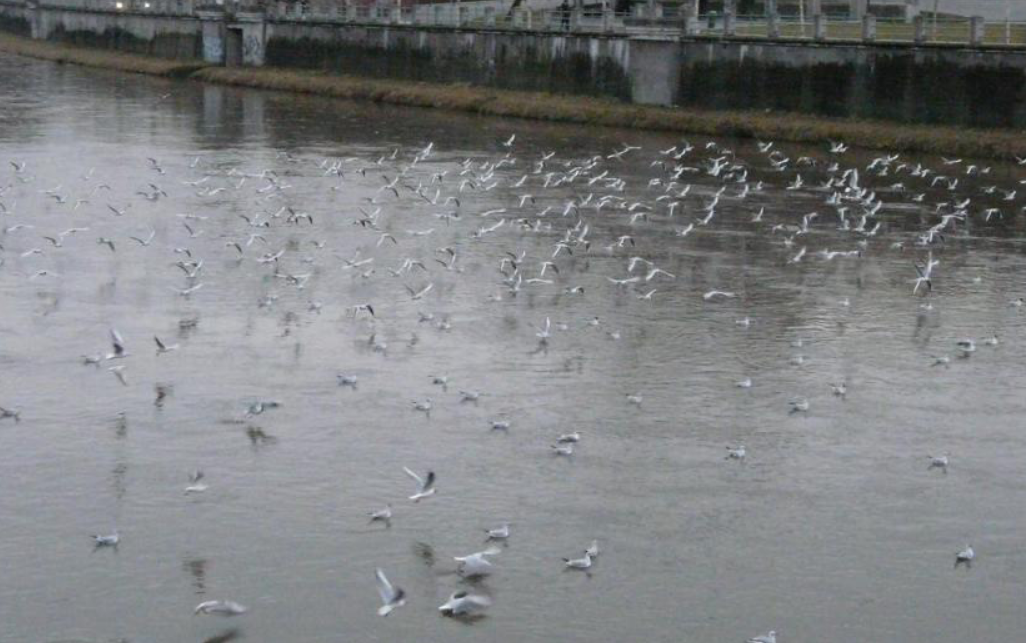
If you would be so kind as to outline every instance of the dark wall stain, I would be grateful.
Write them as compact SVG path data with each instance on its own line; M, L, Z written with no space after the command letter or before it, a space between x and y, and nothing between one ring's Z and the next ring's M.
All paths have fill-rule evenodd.
M958 63L911 49L894 51L860 50L858 54L841 57L823 56L844 62L815 62L815 54L801 62L783 62L775 55L766 57L753 52L740 60L736 52L718 50L710 63L709 56L691 51L684 45L680 75L680 85L676 105L708 108L790 111L834 117L849 117L889 120L908 123L1017 128L1026 127L1026 71L1008 64L976 64Z
M416 38L401 34L391 34L387 48L376 43L377 34L367 33L350 38L328 41L306 37L296 38L276 36L269 39L266 48L267 65L306 68L353 75L443 83L467 83L506 89L614 97L625 100L630 100L630 82L625 70L611 57L600 57L596 62L586 53L569 46L559 55L549 55L548 48L537 47L538 42L546 43L547 38L532 36L495 37L485 34L472 39L460 40L450 34L428 34L428 38L446 39L427 47L418 46Z

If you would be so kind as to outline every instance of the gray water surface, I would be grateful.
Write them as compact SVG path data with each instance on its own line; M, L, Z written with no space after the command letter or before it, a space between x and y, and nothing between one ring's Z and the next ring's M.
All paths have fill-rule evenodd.
M1008 304L1025 293L1023 198L984 193L990 184L1014 191L1026 171L996 164L987 176L964 176L953 192L894 169L885 177L865 171L875 154L778 145L792 160L808 154L818 165L775 171L753 141L720 141L765 189L740 200L738 183L729 183L710 224L676 237L725 183L705 170L721 152L695 137L678 185L694 186L671 218L655 184L679 136L487 119L120 75L0 56L0 225L31 225L0 236L0 406L21 409L21 422L0 419L0 641L190 641L740 641L773 628L782 641L953 642L1022 640L1026 565L1025 310ZM841 230L823 184L833 161L859 170L883 200L876 237ZM970 222L946 231L929 296L912 295L913 263L928 259L915 234L938 222L934 204L972 198ZM532 278L580 216L592 242L554 259L561 271L511 294L497 268L506 252L523 253L523 279ZM483 530L508 521L513 532L488 580L469 585L456 575L453 557L485 549ZM435 609L454 591L470 587L495 601L482 619L443 619ZM407 591L408 603L387 618L377 617L376 566ZM636 254L677 276L621 289L613 285ZM438 494L414 505L404 467L438 473ZM192 616L196 603L229 598L250 607L242 617ZM111 327L123 334L130 356L87 367L80 356L108 352ZM627 209L593 207L607 193L652 207L650 218L631 223ZM603 550L589 574L563 570L562 557L577 557L594 538ZM175 248L186 248L204 264L190 297ZM821 214L790 249L772 224L795 225L812 210ZM585 434L571 459L552 455L555 437L575 429ZM545 174L562 175L597 155L603 157L571 184L544 188ZM279 274L311 274L301 290L255 259L283 249ZM515 161L458 193L459 183L509 154ZM93 550L90 535L118 529L119 548ZM966 170L934 158L902 158L953 176ZM459 221L437 219L445 195L459 195ZM395 515L390 527L368 523L367 513L390 503ZM192 469L205 471L208 492L184 495ZM379 206L379 226L399 243L355 223ZM954 566L955 553L969 543L979 555L972 567ZM979 350L968 359L956 358L955 341L975 337ZM928 470L928 454L950 453L950 471ZM724 460L726 446L741 443L749 450L745 463ZM863 257L822 260L817 251L860 249ZM711 289L734 290L736 299L708 303L701 295ZM457 251L459 272L438 265L446 245ZM60 249L42 238L74 226L90 230L66 235ZM282 406L247 418L248 405L274 399ZM549 207L538 232L516 226ZM535 335L547 317L555 324L547 347ZM338 372L360 376L356 390L337 386ZM351 317L348 307L369 302L377 315ZM587 182L604 171L625 181L622 192L605 180ZM380 188L406 168L397 196ZM504 219L505 226L476 240L471 232ZM810 412L789 414L790 400L809 399ZM404 257L426 264L393 278ZM153 335L181 348L157 356ZM269 228L250 228L241 217L261 214ZM288 225L286 206L314 218ZM405 291L430 284L434 289L417 302ZM460 389L481 391L479 402L460 402ZM161 407L153 404L157 385L172 391ZM1005 217L983 222L986 207L1001 207ZM430 382L439 373L451 378L447 392ZM410 402L432 398L429 418ZM845 400L830 393L837 381L849 385ZM508 432L489 430L499 417L513 424ZM356 253L373 263L344 270ZM799 172L810 187L785 190ZM636 244L603 249L625 234ZM168 194L149 202L150 182ZM345 178L324 173L339 159ZM953 355L950 366L931 366L939 355ZM107 369L123 364L124 386ZM642 148L609 159L627 143ZM786 263L803 245L805 260ZM272 169L279 188L260 177ZM431 141L431 155L411 164Z

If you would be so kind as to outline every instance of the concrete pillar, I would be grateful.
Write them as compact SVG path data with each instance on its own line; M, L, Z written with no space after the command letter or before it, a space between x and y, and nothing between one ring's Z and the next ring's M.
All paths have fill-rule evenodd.
M628 73L631 85L631 100L635 103L668 106L673 105L677 100L680 84L680 62L681 48L679 42L667 41L643 40L628 40L629 46L628 56L629 64Z
M225 61L225 23L223 11L215 10L196 11L196 16L199 20L201 25L201 36L204 62L223 65Z
M814 16L822 13L822 0L808 0L808 10L809 14Z
M865 14L862 19L862 41L871 42L876 40L877 26L876 16L871 14Z
M265 62L266 32L266 17L264 12L256 10L237 13L235 17L237 26L241 27L242 37L242 64L248 66L263 66Z
M926 21L924 19L922 15L916 15L913 19L913 39L916 44L920 44L926 41L927 37Z
M853 20L861 20L866 14L867 4L867 0L849 0L849 17Z
M772 38L780 38L780 15L775 11L767 16L767 37Z
M685 35L690 36L696 36L700 34L702 30L700 21L698 17L693 15L686 15L684 22Z
M30 37L33 39L46 39L47 35L43 23L42 10L38 2L31 1L26 3L25 8L26 13L30 26Z
M765 16L768 18L778 13L777 6L777 0L765 0L764 4Z
M826 16L820 12L813 15L813 36L815 40L822 41L826 39L827 33L827 23Z
M912 22L916 17L920 15L920 0L905 0L905 22Z
M724 14L723 23L723 31L725 36L731 37L736 35L737 23L737 19L736 10L729 10Z
M975 46L979 46L983 44L985 36L985 21L983 17L979 16L974 16L970 18L969 30L970 28L969 41L970 45Z

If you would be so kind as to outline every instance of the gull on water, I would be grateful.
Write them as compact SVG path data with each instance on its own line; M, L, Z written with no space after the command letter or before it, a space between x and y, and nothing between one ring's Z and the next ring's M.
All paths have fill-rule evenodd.
M443 615L452 616L459 616L472 614L483 610L491 605L491 601L487 596L471 594L465 591L461 591L451 595L447 602L437 608Z
M486 529L485 532L488 540L501 540L508 539L510 535L510 524L506 523L496 528Z
M581 431L575 431L570 433L560 435L557 439L557 443L578 443L581 439Z
M92 535L95 547L99 548L104 547L111 547L115 548L119 545L120 539L119 533L115 530L114 532L104 535L96 534L98 535Z
M467 578L490 575L495 566L486 558L501 553L501 549L497 547L489 547L488 549L465 556L453 557L459 563L458 570L459 574Z
M584 570L589 569L592 565L592 555L587 549L581 558L574 559L564 558L562 559L566 569Z
M721 298L726 299L733 298L737 297L736 293L730 292L728 291L712 290L703 294L703 300L710 301L716 298Z
M236 602L228 600L212 600L200 603L194 610L194 614L199 614L229 616L235 616L243 614L247 612L248 608Z
M386 522L390 521L392 517L392 508L390 504L386 504L384 508L373 511L368 514L371 522L379 521Z
M956 553L956 567L960 564L965 564L970 567L972 562L975 558L975 551L968 543L962 550Z
M770 631L766 634L757 636L748 639L746 643L776 643L776 631Z
M564 443L562 444L557 444L551 446L555 455L560 456L564 456L568 457L573 455L574 450L573 447L573 443Z
M252 416L259 415L268 410L277 408L281 406L279 402L271 400L267 401L258 401L251 404L247 409L247 415Z
M727 446L726 448L728 453L726 459L735 459L741 461L745 460L746 454L746 450L744 445L740 445L736 447Z
M209 488L207 484L201 482L205 475L203 471L198 470L190 473L189 478L190 485L185 488L185 494L201 493L206 491Z

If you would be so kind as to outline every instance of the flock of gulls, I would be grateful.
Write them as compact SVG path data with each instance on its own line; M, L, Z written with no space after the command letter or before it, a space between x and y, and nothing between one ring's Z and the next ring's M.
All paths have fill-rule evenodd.
M740 151L714 141L695 146L685 141L661 151L627 144L591 158L558 158L555 153L520 156L515 135L496 143L492 156L440 163L433 143L414 149L396 149L379 157L310 158L280 151L277 169L256 171L208 163L203 156L176 165L155 157L139 162L149 177L132 193L116 193L97 169L55 186L39 185L30 163L11 159L0 189L0 270L24 277L27 289L63 278L51 261L59 253L122 253L127 245L169 257L180 282L162 296L189 299L202 290L227 289L228 283L206 279L211 266L229 263L272 279L278 292L251 304L263 308L289 307L291 316L316 315L333 308L351 319L352 333L365 333L368 349L387 358L391 348L377 328L390 309L379 301L351 301L343 291L327 301L309 297L321 271L342 271L356 283L371 279L424 308L408 318L390 318L390 323L407 328L410 347L416 348L418 328L454 329L455 321L426 309L445 306L446 284L460 284L466 247L486 241L493 254L494 291L476 294L482 307L530 294L605 298L626 293L643 306L680 282L669 266L659 265L640 231L657 224L673 231L673 243L686 250L693 237L716 232L721 207L748 208L750 225L776 243L780 266L864 261L883 252L904 256L909 297L919 298L924 312L931 312L944 269L944 248L949 238L973 223L1023 216L1022 186L987 184L992 168L944 158L933 167L885 154L855 166L845 144L835 143L816 156L795 157L771 142L738 143ZM289 176L320 176L325 190L345 191L354 183L374 186L359 208L332 216L348 219L362 249L348 257L332 252L330 237L317 234L323 217L304 210ZM173 236L140 229L131 220L150 203L185 197L259 203L237 218L216 245L218 256L201 256L191 242L203 234L206 220L231 216L225 208L177 213ZM454 559L465 584L436 609L444 616L476 619L497 606L473 581L494 573L499 546L517 538L509 523L484 528L487 548ZM146 351L189 357L189 342L173 343L161 336L126 338L113 327L109 336L81 349L83 366L109 373L114 386L133 386L132 355ZM446 492L444 474L412 464L401 470L412 482L408 499L393 501L419 506ZM769 213L758 196L770 189L814 195L821 202L815 210ZM597 291L574 280L572 257L605 257L615 269ZM380 567L374 573L382 617L396 614L412 598ZM533 319L527 341L542 354L572 326L549 315ZM585 535L580 550L553 554L553 565L588 573L600 555L599 541ZM965 337L931 364L949 369L956 359L969 359L980 346L997 346L999 337ZM61 230L38 228L32 214L44 199L80 224ZM548 446L553 458L573 458L588 430L554 433ZM251 607L227 597L198 604L194 614L242 617ZM726 284L691 295L705 307L747 296ZM919 212L922 229L890 231L882 213ZM424 213L422 228L397 230L391 220L398 205ZM0 399L0 421L32 423L33 409ZM89 230L100 217L115 220L136 233L102 237ZM655 175L647 184L633 184L621 176L629 166L652 168ZM369 522L387 524L396 519L391 502L367 510ZM269 399L250 403L241 413L245 419L271 412L281 403ZM185 494L202 494L210 488L202 470L189 473ZM948 472L950 455L923 453L924 468ZM92 536L96 548L117 548L123 537L116 530ZM430 396L409 400L409 412L430 415L436 402ZM744 444L729 444L724 459L742 465L750 453ZM951 553L956 565L971 565L976 553L969 544ZM337 386L359 391L359 374L339 371ZM824 247L820 232L828 230L848 240L841 248ZM798 396L781 413L808 413L810 400ZM543 240L544 253L529 253L519 246L529 237ZM514 420L495 416L487 430L511 431ZM476 402L484 393L468 386L459 390L458 400ZM624 390L624 405L643 406L643 394ZM459 241L435 248L431 242L442 230ZM839 399L851 394L847 381L829 383ZM777 643L775 630L748 639L749 643ZM430 384L448 391L449 376L438 372ZM310 239L301 245L285 240L302 228ZM158 385L154 404L167 404L168 389ZM202 316L181 319L182 329L202 325ZM493 209L481 210L472 205L486 193ZM1022 308L1024 297L1010 293L1008 307ZM747 317L735 321L742 330L758 321ZM598 316L581 324L605 328ZM595 231L615 229L621 233L604 236ZM735 383L750 389L751 377Z

